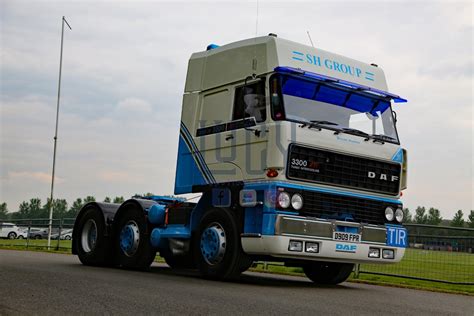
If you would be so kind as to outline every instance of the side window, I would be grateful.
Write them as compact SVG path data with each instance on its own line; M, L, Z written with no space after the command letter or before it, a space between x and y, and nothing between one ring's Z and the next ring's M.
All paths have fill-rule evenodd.
M256 122L262 122L266 120L266 113L265 90L265 80L258 81L259 82L236 88L235 92L234 107L232 119L237 120L251 117L255 117Z
M209 94L204 95L202 101L200 117L200 127L209 126L229 121L230 116L231 112L230 95L229 90L225 89L220 91L213 92Z

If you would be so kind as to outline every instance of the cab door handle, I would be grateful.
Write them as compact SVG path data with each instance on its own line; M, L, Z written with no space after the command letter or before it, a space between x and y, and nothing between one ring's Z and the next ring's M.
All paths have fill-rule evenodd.
M234 136L231 134L227 135L226 134L225 140L228 141L234 139Z

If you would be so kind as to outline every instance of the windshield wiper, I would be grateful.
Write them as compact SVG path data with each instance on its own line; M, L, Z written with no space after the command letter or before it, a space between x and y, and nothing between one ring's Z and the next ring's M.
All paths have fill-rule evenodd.
M340 131L344 133L351 134L359 136L363 136L367 139L369 138L369 134L357 129L351 128L342 128Z
M370 138L374 139L374 141L382 141L382 142L386 140L389 141L398 141L394 138L386 135L376 134L372 134L374 135L370 135Z
M330 121L322 120L312 120L309 122L319 125L331 125L336 126L340 124L338 124Z
M304 127L308 127L310 129L315 128L320 131L321 131L321 128L323 128L335 131L340 131L340 129L336 127L332 127L334 126L338 126L338 124L333 122L322 120L312 120L309 122L302 122L302 124L298 126L304 129Z

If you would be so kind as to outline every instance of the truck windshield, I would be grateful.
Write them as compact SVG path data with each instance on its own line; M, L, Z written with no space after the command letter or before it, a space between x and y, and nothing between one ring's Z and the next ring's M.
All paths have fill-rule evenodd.
M276 74L271 79L272 116L274 120L285 120L310 124L312 122L322 128L338 129L342 131L362 136L366 135L388 142L399 143L395 122L391 108L390 101L379 96L355 91L333 84L290 75Z

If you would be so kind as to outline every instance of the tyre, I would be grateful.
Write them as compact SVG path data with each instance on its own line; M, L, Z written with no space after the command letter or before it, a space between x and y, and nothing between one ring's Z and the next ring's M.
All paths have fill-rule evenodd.
M252 266L254 262L248 258L248 260L246 260L242 262L241 261L240 269L239 269L241 273L245 272L246 271Z
M354 268L354 264L344 263L317 262L316 262L312 262L307 264L302 268L307 277L314 282L320 284L329 284L333 285L341 283L347 280Z
M16 239L17 235L15 232L10 232L7 237L9 238L7 239Z
M39 240L43 238L39 235L35 235L34 238L34 239Z
M66 240L71 240L71 236L69 235L67 235L63 238Z
M194 254L198 268L202 276L206 278L217 279L232 279L238 277L249 260L248 256L242 250L240 239L240 234L235 216L227 209L216 209L208 210L201 219L194 244Z
M17 239L24 239L24 236L22 235L18 235Z
M118 262L122 267L129 269L134 269L143 270L149 268L156 255L156 251L153 248L150 242L150 236L147 232L147 226L148 224L143 212L140 208L131 206L131 207L121 214L116 223L117 226L114 227L115 234L114 239L115 247L114 247Z
M160 255L165 261L168 266L173 269L192 269L196 267L193 256L192 257L192 252L182 255L173 255L171 251L168 249L160 252Z
M81 218L77 228L78 232L76 241L77 253L80 260L84 265L99 266L106 266L113 262L113 259L111 255L109 239L105 235L105 230L106 230L102 216L102 215L98 209L92 207L87 209Z

